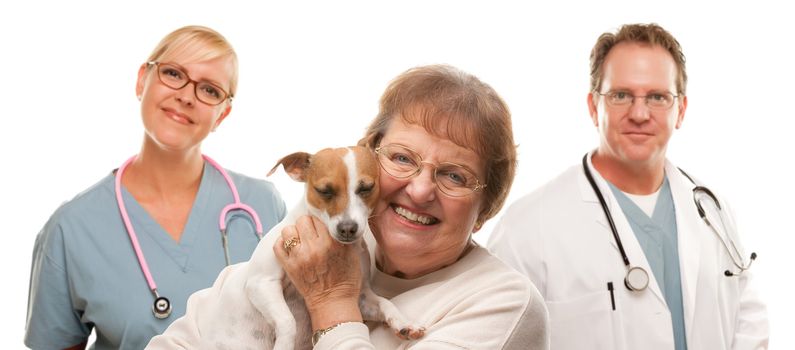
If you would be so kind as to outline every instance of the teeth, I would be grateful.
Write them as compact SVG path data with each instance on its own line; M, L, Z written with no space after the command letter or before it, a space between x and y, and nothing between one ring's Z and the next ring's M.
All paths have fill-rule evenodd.
M394 211L401 216L409 220L425 225L429 225L435 222L437 220L431 217L419 215L409 211L401 207L394 207Z

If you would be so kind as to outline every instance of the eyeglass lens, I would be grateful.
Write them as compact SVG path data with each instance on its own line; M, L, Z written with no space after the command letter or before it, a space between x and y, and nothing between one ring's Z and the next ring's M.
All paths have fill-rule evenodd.
M392 176L398 178L408 178L418 174L422 171L422 164L425 163L417 153L405 147L398 145L385 145L377 149L379 162L386 172ZM464 167L453 163L442 163L434 166L434 177L435 181L442 191L447 194L453 196L463 196L473 192L477 189L479 183L477 177L470 171Z
M181 89L192 81L195 85L194 91L197 98L204 103L211 105L218 105L226 99L226 94L223 89L209 82L198 82L191 80L183 70L173 65L160 63L158 66L158 75L160 80L167 86L173 89Z
M642 98L647 106L654 109L667 109L672 106L675 98L677 97L669 92L651 93L645 96L636 96L624 91L612 91L603 95L606 97L609 104L615 106L626 106L631 105L636 98Z

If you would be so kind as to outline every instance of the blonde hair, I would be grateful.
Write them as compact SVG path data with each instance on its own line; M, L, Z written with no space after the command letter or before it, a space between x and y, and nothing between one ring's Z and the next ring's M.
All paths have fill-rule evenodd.
M165 36L155 48L147 59L147 62L158 61L167 61L172 60L178 57L189 62L197 62L215 59L222 57L229 57L232 65L232 75L230 81L229 93L231 97L235 95L238 81L238 61L236 53L229 42L219 33L207 27L199 26L185 26L174 31Z
M478 227L498 213L508 194L514 178L517 161L516 147L513 138L511 116L508 107L492 87L482 82L476 77L454 67L445 65L432 65L412 68L395 78L389 85L381 97L379 113L369 126L360 144L373 148L377 147L392 121L397 117L409 124L420 125L431 134L446 138L460 146L475 151L483 161L486 186L483 191L483 204L476 223Z

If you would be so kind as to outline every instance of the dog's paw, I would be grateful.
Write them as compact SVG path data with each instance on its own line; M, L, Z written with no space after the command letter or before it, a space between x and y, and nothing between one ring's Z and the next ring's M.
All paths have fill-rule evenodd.
M398 314L397 316L393 315L393 317L387 317L385 322L393 331L398 338L405 340L411 340L418 339L424 336L426 331L425 327L421 327L411 324L405 320L402 316Z
M408 326L403 328L396 332L396 335L400 338L406 340L411 340L418 339L424 336L425 332L425 327L416 327Z

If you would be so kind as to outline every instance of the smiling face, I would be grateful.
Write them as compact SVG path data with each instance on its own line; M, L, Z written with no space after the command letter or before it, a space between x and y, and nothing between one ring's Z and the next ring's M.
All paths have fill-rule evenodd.
M371 226L378 245L376 258L382 270L387 273L408 278L417 277L455 262L462 254L469 243L482 203L482 193L478 192L460 197L450 197L440 191L433 179L433 167L423 163L422 171L416 176L406 179L398 179L382 170L380 175L381 195L371 220ZM457 145L448 139L430 134L422 126L406 123L400 118L394 118L380 141L381 145L394 144L401 145L417 151L424 161L434 164L448 162L463 165L473 170L478 179L484 177L484 163L474 151Z
M175 90L165 85L158 77L157 67L145 64L139 70L136 91L141 101L141 113L146 133L145 142L152 143L161 149L169 151L184 151L199 146L206 136L221 123L231 110L229 99L216 106L210 106L198 100L195 94L194 83L190 83L180 89ZM182 69L191 79L201 82L210 82L229 92L234 67L232 59L227 56L203 61L188 63L180 61L180 57L172 57L162 63L174 64Z
M683 119L687 103L686 97L681 96L674 101L674 105L666 110L650 110L642 97L636 98L633 103L627 106L611 106L604 102L606 98L592 93L587 96L591 117L600 134L600 145L596 154L613 162L627 166L658 164L664 163L667 144L675 128L679 128ZM608 54L603 64L603 79L599 93L622 92L635 96L646 96L658 93L676 93L677 67L670 53L661 47L631 42L624 42L615 45Z

